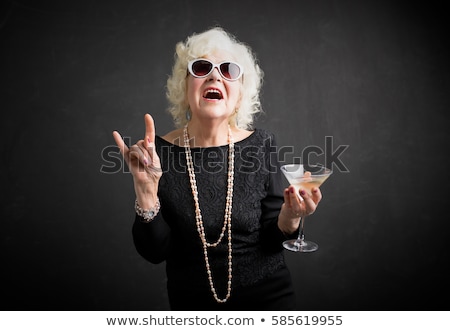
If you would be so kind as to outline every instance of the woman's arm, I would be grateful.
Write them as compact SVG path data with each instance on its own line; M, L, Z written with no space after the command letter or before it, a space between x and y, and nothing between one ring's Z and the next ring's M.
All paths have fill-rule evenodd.
M132 234L135 247L138 252L143 258L152 263L157 264L163 262L166 258L169 250L170 236L170 229L160 213L149 223L144 223L142 217L136 215L132 230Z
M279 226L279 215L284 203L284 197L283 193L284 189L276 145L274 136L272 135L265 142L265 158L264 160L265 166L268 171L268 177L266 187L266 196L261 202L262 213L261 220L261 240L263 247L271 251L277 251L282 250L282 242L288 239L297 237L299 231L295 231L290 234L282 231Z

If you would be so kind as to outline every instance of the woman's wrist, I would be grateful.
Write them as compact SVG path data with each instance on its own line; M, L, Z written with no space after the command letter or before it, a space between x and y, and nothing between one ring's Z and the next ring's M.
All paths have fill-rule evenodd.
M300 223L300 218L291 219L287 219L281 215L280 215L278 219L278 228L286 235L291 235L297 231Z
M147 194L149 195L136 194L136 200L139 206L144 209L150 209L156 206L156 205L159 200L157 194Z
M157 194L158 188L157 184L155 185L137 185L135 182L135 189L136 199L138 203L139 206L144 209L149 209L153 208L156 204L158 200L158 196Z
M135 201L135 211L137 215L143 218L143 223L148 223L152 221L156 216L159 212L160 208L160 204L158 196L154 205L154 206L150 208L145 208L145 209L140 206L137 199Z

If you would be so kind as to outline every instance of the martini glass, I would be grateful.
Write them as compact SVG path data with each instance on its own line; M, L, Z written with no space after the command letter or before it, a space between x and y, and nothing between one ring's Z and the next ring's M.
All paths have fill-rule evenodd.
M299 195L299 190L304 190L311 194L312 188L321 186L326 179L331 175L333 171L321 165L307 166L304 167L302 164L287 164L280 167L282 171L289 183L295 187L297 194L301 201L304 199ZM318 245L314 242L304 240L304 223L305 217L300 218L299 233L298 238L289 240L282 242L285 249L295 252L313 252L318 249Z

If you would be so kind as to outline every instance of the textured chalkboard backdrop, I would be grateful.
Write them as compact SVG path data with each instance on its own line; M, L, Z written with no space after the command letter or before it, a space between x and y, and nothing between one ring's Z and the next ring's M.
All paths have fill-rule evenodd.
M302 255L285 252L298 291L298 310L408 310L449 309L448 298L448 236L449 62L446 9L437 2L385 1L268 0L210 1L5 1L0 9L1 205L1 309L11 310L167 310L164 264L151 265L138 256L132 244L131 229L134 197L131 176L122 165L110 133L117 129L132 143L141 138L144 131L143 115L148 112L154 116L158 135L174 128L166 111L165 82L171 68L175 43L194 33L219 24L253 47L266 74L262 98L265 114L257 119L256 126L274 131L282 148L283 163L308 154L310 161L331 164L335 173L323 186L324 201L307 223L307 236L321 245L317 253Z

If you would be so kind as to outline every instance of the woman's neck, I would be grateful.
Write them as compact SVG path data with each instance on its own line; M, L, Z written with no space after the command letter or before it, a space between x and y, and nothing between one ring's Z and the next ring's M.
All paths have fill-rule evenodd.
M190 147L203 147L222 146L228 144L228 122L224 121L220 123L216 124L206 124L194 121L188 122L188 133L190 140Z
M192 121L188 123L188 134L190 138L190 145L192 148L197 147L202 147L223 146L228 144L228 123L225 123L224 128L215 127L207 126L199 125L194 122ZM166 134L162 138L167 141L178 146L184 146L183 139L183 128L179 128ZM253 131L240 129L234 126L231 126L232 135L235 143L244 139L251 135Z

